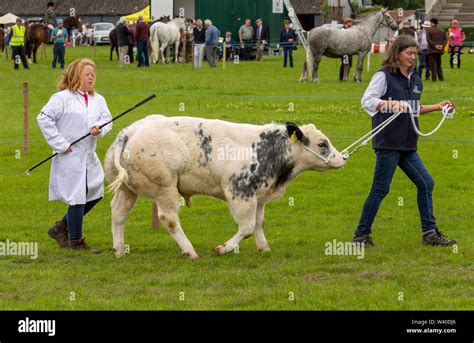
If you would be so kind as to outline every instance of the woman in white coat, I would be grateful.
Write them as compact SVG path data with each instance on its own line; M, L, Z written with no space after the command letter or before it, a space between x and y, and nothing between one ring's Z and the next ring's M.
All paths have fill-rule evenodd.
M48 143L58 155L52 159L49 188L49 201L60 200L70 205L66 215L48 230L48 234L57 241L60 247L74 249L86 250L96 253L101 253L89 247L82 236L83 217L101 200L104 194L104 188L103 184L104 176L103 168L95 151L97 138L102 137L112 128L112 123L99 130L100 125L110 120L111 116L104 98L94 91L95 75L95 65L93 61L86 59L73 61L64 73L62 79L58 85L59 92L55 93L43 108L38 116L37 121L44 136ZM70 143L88 132L92 135L71 147Z

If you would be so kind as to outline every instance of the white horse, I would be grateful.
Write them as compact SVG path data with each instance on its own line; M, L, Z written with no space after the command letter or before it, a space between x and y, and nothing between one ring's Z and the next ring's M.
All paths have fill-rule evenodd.
M384 25L388 26L393 30L399 29L397 25L385 8L364 18L359 25L350 28L346 30L341 30L329 28L323 26L312 29L308 34L308 40L309 46L307 52L307 58L304 64L303 72L300 79L301 83L307 81L309 74L312 74L312 81L319 83L318 73L319 65L323 56L334 58L339 58L344 56L358 55L357 71L354 77L354 81L361 82L362 78L363 61L366 55L370 52L372 45L372 38L375 34L379 26Z
M156 64L159 60L159 52L161 52L162 59L162 63L166 63L165 53L165 49L170 46L174 44L175 63L178 63L178 52L180 41L180 29L186 30L185 18L176 18L171 21L167 23L162 22L158 22L152 25L150 29L150 43L152 50L152 62Z

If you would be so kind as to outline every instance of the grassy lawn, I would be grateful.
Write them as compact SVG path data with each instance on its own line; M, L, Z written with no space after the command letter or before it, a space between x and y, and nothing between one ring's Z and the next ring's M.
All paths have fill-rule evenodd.
M0 241L38 242L39 254L37 260L26 256L0 256L0 310L85 309L161 309L172 310L209 309L368 310L441 310L474 309L473 169L474 144L473 55L463 55L462 70L451 70L445 55L445 83L425 83L424 103L432 103L455 97L458 108L454 120L447 121L436 135L420 140L419 151L435 181L434 205L439 227L447 236L458 240L458 249L422 246L415 188L399 169L395 175L390 193L383 203L374 225L373 237L378 247L365 250L365 257L325 255L325 242L350 240L357 224L363 203L370 189L375 158L368 146L352 157L341 171L324 173L306 172L294 181L283 197L266 207L266 236L272 249L272 253L258 253L253 237L241 243L239 253L218 257L212 256L212 249L230 238L237 228L224 202L196 195L192 207L181 209L181 224L202 259L192 262L182 258L178 246L163 228L152 230L150 200L141 198L129 216L125 233L131 252L119 260L113 255L110 212L110 194L85 218L84 235L90 244L104 252L98 256L62 250L47 236L46 231L66 210L66 204L48 202L49 163L35 170L29 178L22 172L51 153L36 123L36 116L54 91L62 70L51 70L49 62L52 52L48 50L48 62L32 65L30 70L13 70L11 61L0 58ZM101 159L121 128L149 114L156 113L172 116L185 115L257 124L292 121L301 124L313 122L340 150L370 129L370 119L360 106L360 98L381 61L377 55L372 56L371 71L364 71L362 84L337 82L339 61L323 58L320 74L321 85L298 83L304 56L301 50L297 51L294 69L283 69L281 57L266 57L264 62L242 62L211 70L207 65L193 72L190 65L154 65L145 70L132 65L119 71L118 61L108 62L108 47L97 47L97 89L106 99L112 114L116 115L154 92L158 97L115 123L113 131L99 142L97 152ZM24 154L22 148L22 82L30 82L30 153ZM67 48L66 58L69 62L76 58L94 56L92 48ZM422 132L432 131L441 115L433 113L421 119Z

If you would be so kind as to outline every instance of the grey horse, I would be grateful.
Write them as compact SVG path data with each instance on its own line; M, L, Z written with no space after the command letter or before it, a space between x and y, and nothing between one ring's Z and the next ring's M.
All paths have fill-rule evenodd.
M345 30L336 29L325 27L318 27L311 30L308 35L309 47L307 51L307 55L300 81L305 82L308 78L308 70L312 70L312 81L319 83L318 74L319 65L323 55L332 58L340 58L346 55L358 55L357 71L354 77L354 81L359 82L362 80L362 76L363 62L366 55L370 52L372 44L372 38L380 26L384 24L388 26L393 30L399 29L393 18L387 13L387 9L385 8L370 15L363 19L360 24Z

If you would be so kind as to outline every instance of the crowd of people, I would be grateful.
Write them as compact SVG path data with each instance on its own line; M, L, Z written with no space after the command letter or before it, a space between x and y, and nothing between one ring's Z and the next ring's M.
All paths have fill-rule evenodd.
M456 64L459 70L461 67L461 56L464 52L463 41L467 38L462 29L458 20L454 19L447 33L438 26L438 18L431 18L431 20L425 20L418 30L412 25L410 18L403 23L402 27L394 33L393 37L389 37L389 41L386 50L388 50L393 42L398 36L405 35L412 37L419 45L418 56L418 62L415 69L419 74L421 78L425 72L425 80L431 80L435 83L437 80L444 81L444 76L442 66L442 55L447 51L450 56L450 66L452 70ZM341 60L339 79L341 81L345 80L344 76L344 66L347 65L349 70L352 66L352 56L344 56ZM347 17L344 21L343 29L350 29L353 25L353 20Z
M237 32L237 40L233 38L232 33L227 31L222 38L220 29L213 25L211 19L201 20L186 19L186 32L181 32L181 40L188 39L188 43L194 45L194 68L200 68L205 57L211 68L215 68L218 61L223 59L230 60L253 60L262 61L264 54L265 48L269 46L269 31L265 26L262 19L257 19L254 26L251 19L247 19ZM397 36L404 35L411 36L419 44L418 61L416 71L426 80L443 81L442 55L446 52L450 54L450 68L461 68L461 56L463 52L463 42L466 38L458 20L454 19L447 33L439 27L437 18L433 18L429 21L424 21L419 30L414 29L410 19L404 22L402 28L395 32L394 36L389 38L389 45ZM137 67L149 67L149 50L150 24L145 22L143 17L139 17L137 23L131 24L122 16L116 26L118 43L119 67L124 68L128 56L128 63L132 63L137 56ZM89 45L93 44L93 34L92 25L88 23L82 24L82 32L75 30L71 32L64 28L62 19L58 19L54 11L54 3L49 1L44 17L44 22L47 27L48 35L48 41L53 47L53 59L51 65L53 69L59 64L60 68L64 68L66 51L65 46ZM28 70L25 53L26 37L26 22L18 17L16 24L4 30L5 34L5 42L11 46L15 69L19 68L20 61ZM289 21L285 20L279 39L279 48L283 55L283 68L289 67L294 68L293 53L297 41L296 32L292 29ZM352 66L352 56L344 56L341 60L339 76L340 81L347 79L347 73ZM350 29L353 25L352 18L345 18L343 29ZM188 49L186 60L192 59L190 49Z
M458 19L453 20L450 28L445 32L438 24L438 18L431 18L431 20L425 20L418 31L412 26L410 21L404 22L403 27L395 33L394 38L400 35L407 35L412 37L419 45L418 58L418 65L416 69L420 76L424 73L425 75L424 80L441 81L445 80L442 66L442 55L447 51L450 56L450 66L452 70L456 64L459 70L461 67L461 56L463 53L463 42L466 38L465 34L460 26Z

